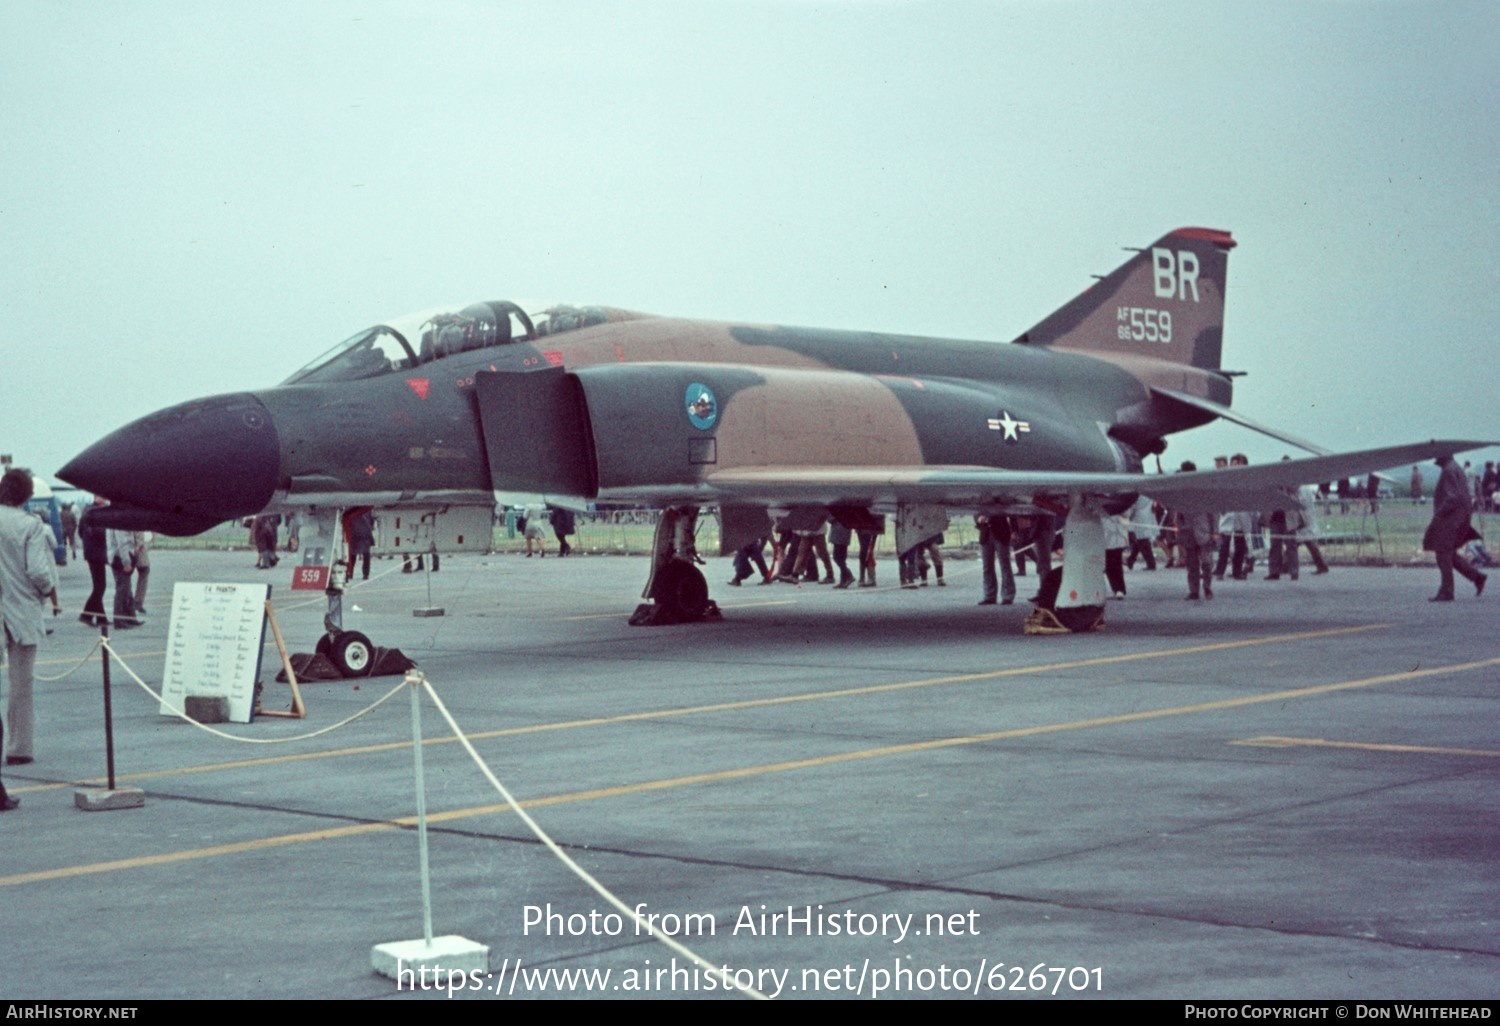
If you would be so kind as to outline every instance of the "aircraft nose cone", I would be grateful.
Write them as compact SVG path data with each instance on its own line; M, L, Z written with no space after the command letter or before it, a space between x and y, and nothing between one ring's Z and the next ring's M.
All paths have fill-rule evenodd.
M173 406L126 425L85 450L57 473L60 478L80 488L102 495L114 503L162 514L162 530L170 530L167 524L197 522L198 530L229 519L259 512L270 502L278 482L281 448L275 424L262 402L247 392L204 399Z

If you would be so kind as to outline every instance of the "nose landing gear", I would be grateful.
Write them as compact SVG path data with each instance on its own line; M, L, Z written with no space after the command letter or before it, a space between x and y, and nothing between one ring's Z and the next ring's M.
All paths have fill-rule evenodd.
M368 637L357 631L339 631L321 636L316 647L317 654L326 656L343 677L349 678L368 676L374 664L374 646Z

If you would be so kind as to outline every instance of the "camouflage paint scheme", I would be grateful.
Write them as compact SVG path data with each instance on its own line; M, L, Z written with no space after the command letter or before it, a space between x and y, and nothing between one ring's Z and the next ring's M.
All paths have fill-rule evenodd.
M672 507L723 506L869 513L916 505L994 511L1129 501L1144 483L1142 457L1165 449L1167 435L1222 417L1321 452L1231 411L1231 376L1220 369L1227 257L1235 242L1226 231L1186 227L1163 236L1009 344L673 319L598 307L554 308L533 318L509 302L480 304L425 320L418 337L351 343L275 388L204 399L172 407L119 429L74 459L58 476L109 498L111 523L185 535L264 510L489 506L498 498L531 496L574 507L597 501ZM1280 464L1150 478L1152 496L1182 509L1269 508L1288 503L1283 486L1339 478L1481 445L1476 442L1430 442Z

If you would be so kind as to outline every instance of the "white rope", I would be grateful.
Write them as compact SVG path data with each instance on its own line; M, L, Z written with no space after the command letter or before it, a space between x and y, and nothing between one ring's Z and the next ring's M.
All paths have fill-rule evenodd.
M203 731L226 740L255 744L280 744L312 739L340 728L370 713L393 697L406 685L419 681L454 734L481 772L525 825L561 862L605 900L634 922L638 932L644 932L663 945L716 975L727 990L730 986L753 999L768 1000L766 995L752 987L739 983L725 965L715 969L700 956L674 939L660 932L566 854L559 846L522 807L488 767L423 674L411 672L387 693L366 708L339 722L311 733L276 739L247 738L230 734L197 722L183 712L172 709L174 715ZM108 640L102 637L96 645L116 661L138 686L160 704L163 698L137 675L120 654L114 651ZM414 739L414 743L422 743L422 739Z
M394 565L378 573L374 577L357 582L347 578L342 587L342 591L346 594L370 585L395 571L399 568ZM321 597L314 596L300 602L286 604L279 606L279 610L283 612L304 608L325 601L327 596ZM330 567L330 574L334 569Z
M367 707L339 722L312 732L285 738L252 738L234 735L218 730L194 720L182 711L168 707L169 711L180 719L212 735L228 740L251 744L284 744L315 738L338 729L367 715L396 695L405 682L403 681L386 694ZM161 703L165 700L138 676L115 650L102 638L100 644L120 665L133 680L138 685L157 702Z
M35 680L43 682L54 682L59 681L71 675L84 665L93 655L102 642L97 640L84 656L70 669L56 676L33 675Z
M566 854L557 844L527 813L493 773L466 737L425 676L418 672L409 672L405 682L420 682L459 741L486 778L534 835L566 866L598 894L635 923L638 931L643 931L673 951L692 960L695 965L706 966L727 987L731 986L750 997L761 1000L768 1000L767 996L752 987L740 984L726 966L715 969L695 953L669 936L662 934Z

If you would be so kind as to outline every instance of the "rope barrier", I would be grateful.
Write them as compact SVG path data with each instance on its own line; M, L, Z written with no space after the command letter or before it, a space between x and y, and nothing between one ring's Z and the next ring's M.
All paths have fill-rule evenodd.
M644 932L673 951L692 960L695 965L708 967L727 988L731 986L748 996L760 1000L768 1000L766 995L752 987L740 984L726 967L712 968L703 958L672 938L659 932L653 925L641 917L569 856L560 847L525 811L490 769L469 741L425 676L410 672L403 683L420 683L461 744L484 776L527 827L565 866L606 901L635 923L638 931Z
M283 744L312 739L336 730L367 715L399 693L403 684L397 684L393 689L370 705L343 720L312 732L285 738L250 738L226 733L194 720L182 711L168 708L175 716L207 733L227 740L251 744ZM155 691L134 672L119 653L115 652L108 642L101 638L100 644L124 670L138 686L159 703L163 702L162 696Z
M51 683L62 680L74 673L90 659L102 644L102 639L96 641L84 656L70 669L56 676L33 675L36 681Z
M254 744L284 744L312 739L341 728L371 713L396 695L406 686L420 684L480 772L537 839L566 867L603 899L633 922L639 932L645 933L664 946L717 976L726 989L732 988L754 999L768 1000L765 994L737 980L727 966L713 967L703 958L644 919L568 855L546 831L524 810L475 749L424 674L410 671L405 678L372 704L339 722L312 732L291 737L272 739L248 738L227 733L196 721L179 710L170 710L180 719L211 735L231 741ZM156 702L162 703L162 696L150 687L111 646L108 639L102 637L79 665L100 648L122 668L132 680ZM413 738L414 744L421 744L423 739Z

